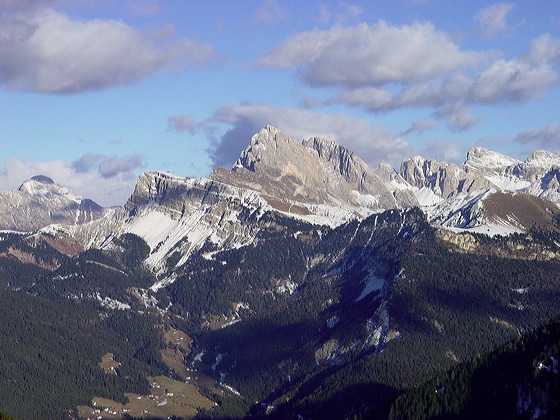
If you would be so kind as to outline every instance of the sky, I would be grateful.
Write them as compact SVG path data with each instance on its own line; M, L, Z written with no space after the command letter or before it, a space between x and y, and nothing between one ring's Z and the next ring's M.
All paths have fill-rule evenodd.
M255 133L269 124L298 140L318 136L333 140L355 152L372 167L386 161L398 170L402 159L414 156L462 164L470 147L485 147L524 161L534 150L560 151L560 4L557 0L519 1L395 0L331 1L267 0L0 0L0 189L16 189L25 180L40 173L105 206L123 205L133 190L138 174L153 170L167 171L183 177L205 177L217 166L230 168Z

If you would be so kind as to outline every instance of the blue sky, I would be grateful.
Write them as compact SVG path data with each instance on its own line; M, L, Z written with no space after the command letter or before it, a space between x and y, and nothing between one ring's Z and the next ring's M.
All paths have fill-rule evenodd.
M42 173L103 205L122 205L133 190L137 174L150 170L163 170L187 177L207 176L215 166L230 167L253 134L269 123L297 139L319 136L330 138L353 150L371 166L387 161L398 169L401 159L415 155L461 164L471 146L483 146L523 160L535 149L560 150L560 3L555 0L497 2L441 0L299 1L261 0L175 0L0 0L0 189L16 189L26 178Z

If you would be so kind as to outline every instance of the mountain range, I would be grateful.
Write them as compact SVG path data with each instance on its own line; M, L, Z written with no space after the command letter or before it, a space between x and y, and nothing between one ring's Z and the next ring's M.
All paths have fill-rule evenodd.
M1 191L0 228L19 231L55 230L79 240L85 248L108 246L111 237L129 232L142 237L152 250L147 263L159 273L171 250L180 252L182 263L209 240L221 249L250 244L259 224L236 223L241 212L261 214L271 210L306 222L333 227L391 209L421 208L430 223L455 232L475 232L495 235L526 232L534 225L549 225L560 204L560 154L537 150L523 162L484 148L472 148L462 166L430 160L418 156L403 160L399 173L386 163L372 169L353 152L329 140L316 137L301 142L290 138L274 127L268 126L254 136L231 170L217 167L209 178L191 179L155 171L140 175L133 193L122 208L105 209L43 176L37 176L24 182L17 191Z
M6 402L0 409L25 417L48 417L57 410L84 418L95 414L95 405L123 399L110 410L132 417L147 414L130 405L133 398L143 401L141 388L169 411L151 411L151 416L191 417L176 407L189 405L198 416L298 418L399 417L395 399L460 362L492 350L560 314L560 281L556 274L560 266L560 154L537 150L523 162L483 148L471 148L463 166L415 157L404 160L398 172L386 163L372 169L352 151L319 136L299 142L269 125L254 135L231 169L217 168L208 178L192 179L156 171L141 174L130 197L123 207L104 208L39 174L23 183L17 191L0 191L0 285L4 293L22 293L32 306L35 299L90 308L100 317L82 321L102 331L124 331L130 322L145 335L127 339L126 345L113 335L98 345L95 336L86 339L110 353L97 355L100 361L115 358L132 373L153 382L151 392L147 382L115 383L111 399L87 388L71 402L38 402L26 412L24 403ZM153 388L167 376L190 385L198 399L178 402L175 391L156 396ZM519 410L520 418L546 408L543 402ZM66 328L65 319L53 315L50 329ZM526 399L533 391L529 383L516 383ZM107 383L107 376L94 364L88 368ZM16 376L6 386L19 386ZM172 337L183 337L184 345Z

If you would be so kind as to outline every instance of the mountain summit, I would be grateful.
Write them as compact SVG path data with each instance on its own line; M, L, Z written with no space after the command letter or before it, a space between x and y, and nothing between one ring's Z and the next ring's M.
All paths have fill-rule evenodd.
M250 144L242 153L230 172L220 168L212 174L212 179L261 192L267 196L269 203L280 201L287 204L295 204L311 213L317 211L319 206L331 206L346 209L364 215L381 209L410 207L418 203L410 191L403 193L398 184L407 184L391 167L392 174L386 182L362 160L351 151L330 140L314 137L302 142L294 140L274 127L268 126L252 137Z
M20 231L33 231L53 223L58 223L66 225L73 225L87 223L100 217L106 212L103 208L93 201L80 196L68 188L55 183L51 178L43 175L37 175L23 182L17 191L0 191L0 229Z

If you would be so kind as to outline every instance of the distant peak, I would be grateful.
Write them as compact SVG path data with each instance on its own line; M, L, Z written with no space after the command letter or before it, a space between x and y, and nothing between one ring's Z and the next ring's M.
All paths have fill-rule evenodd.
M36 175L29 179L45 184L55 184L55 183L51 178L44 175Z
M549 166L560 166L560 154L555 154L551 152L543 150L535 150L524 162L529 165L540 166L546 167Z
M506 167L520 163L520 161L495 151L480 147L472 147L469 151L464 165L466 168L471 170L482 169L486 171L491 170L505 169Z

